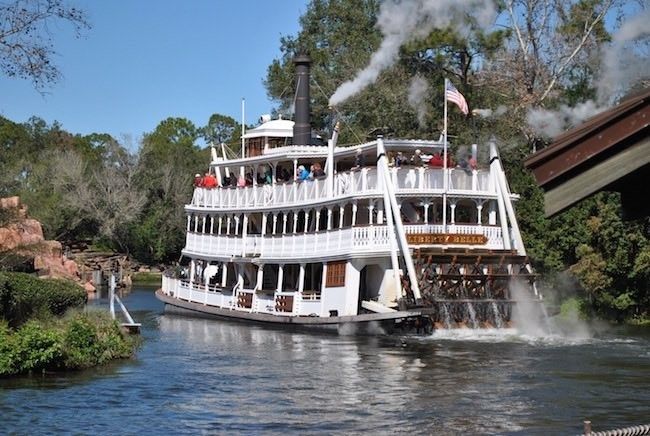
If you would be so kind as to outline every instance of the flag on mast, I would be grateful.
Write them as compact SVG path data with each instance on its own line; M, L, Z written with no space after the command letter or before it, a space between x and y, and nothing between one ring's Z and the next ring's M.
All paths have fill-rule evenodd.
M456 104L465 115L469 113L467 103L464 97L454 86L449 80L446 80L446 88L445 93L447 100L452 102Z

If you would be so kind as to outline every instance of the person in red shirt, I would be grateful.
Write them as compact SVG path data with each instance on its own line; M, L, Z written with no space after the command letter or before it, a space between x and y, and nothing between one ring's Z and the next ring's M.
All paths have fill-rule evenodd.
M214 175L210 173L206 173L203 179L203 186L208 189L212 189L217 187L217 181Z
M443 160L439 152L435 152L429 161L429 165L430 167L441 168L443 167Z

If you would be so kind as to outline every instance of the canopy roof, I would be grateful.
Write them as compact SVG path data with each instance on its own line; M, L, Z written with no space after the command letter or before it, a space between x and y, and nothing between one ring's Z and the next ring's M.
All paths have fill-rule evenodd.
M263 137L279 137L284 138L293 136L293 131L294 121L282 119L277 119L275 120L268 121L255 128L248 130L244 135L244 139Z

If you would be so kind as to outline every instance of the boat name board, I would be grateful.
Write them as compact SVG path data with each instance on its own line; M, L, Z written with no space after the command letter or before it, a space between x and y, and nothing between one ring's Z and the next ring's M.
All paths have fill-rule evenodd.
M487 243L488 239L485 235L479 234L455 234L433 233L429 233L425 234L406 234L407 243L416 245L421 244L456 244L479 245L483 245Z

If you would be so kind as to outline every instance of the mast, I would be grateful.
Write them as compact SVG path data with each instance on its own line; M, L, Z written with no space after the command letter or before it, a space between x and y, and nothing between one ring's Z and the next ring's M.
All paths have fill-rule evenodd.
M244 139L245 131L245 98L242 98L241 107L242 120L241 124L242 126L241 133L242 131L241 138L241 155L242 159L245 158L245 137Z
M443 138L444 142L443 149L443 202L442 206L443 212L443 233L446 233L447 229L447 203L448 181L448 168L447 163L448 159L447 157L448 153L447 146L447 135L448 123L447 119L448 115L447 92L447 80L445 77L444 82L444 88L443 92L444 96L444 117Z

